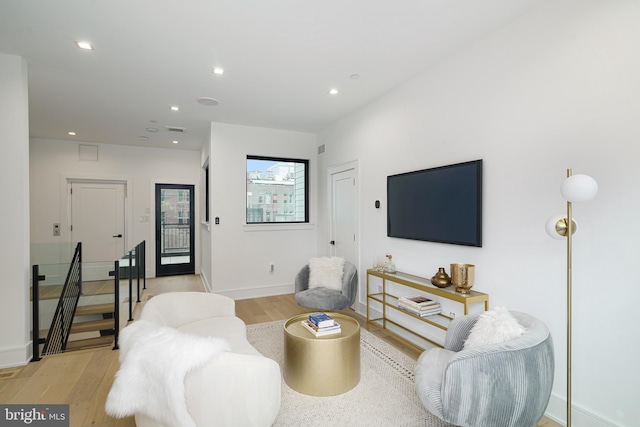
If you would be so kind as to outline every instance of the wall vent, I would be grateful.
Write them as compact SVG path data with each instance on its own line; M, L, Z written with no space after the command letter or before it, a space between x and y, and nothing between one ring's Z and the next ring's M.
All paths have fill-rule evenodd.
M325 144L321 144L323 145L318 146L318 153L319 155L324 153L325 151Z
M186 128L173 126L165 126L166 130L169 132L182 133L186 132Z

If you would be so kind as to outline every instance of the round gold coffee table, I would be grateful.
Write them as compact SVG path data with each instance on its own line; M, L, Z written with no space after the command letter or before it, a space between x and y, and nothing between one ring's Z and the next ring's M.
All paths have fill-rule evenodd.
M316 337L302 326L301 322L308 319L308 314L295 316L284 323L284 367L283 374L286 384L294 390L304 394L316 396L331 396L347 392L356 386L360 379L360 327L356 319L337 313L327 313L341 325L341 333L320 337Z

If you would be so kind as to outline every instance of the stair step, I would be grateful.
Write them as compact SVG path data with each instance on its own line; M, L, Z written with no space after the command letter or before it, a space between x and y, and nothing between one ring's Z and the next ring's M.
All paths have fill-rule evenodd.
M82 306L77 307L75 315L80 316L98 314L111 314L115 312L115 307L113 303L105 303L103 304L98 304Z
M71 328L70 333L78 333L96 331L106 330L110 330L114 329L114 319L102 319L100 320L74 323Z
M111 345L113 344L114 339L113 335L109 336L104 336L93 338L71 341L71 340L67 342L66 351L80 350L83 349L99 347Z

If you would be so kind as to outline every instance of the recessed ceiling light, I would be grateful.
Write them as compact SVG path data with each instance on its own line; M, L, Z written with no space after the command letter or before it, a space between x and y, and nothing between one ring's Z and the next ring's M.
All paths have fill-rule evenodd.
M224 69L220 67L214 67L212 71L213 73L214 74L219 75L223 75L224 73Z
M72 131L70 131L69 130L68 135L72 136L76 136L76 132Z
M328 91L328 94L333 95L337 95L339 92L339 90L335 88L333 88Z
M179 111L179 107L177 106L172 106L169 108L173 111Z
M177 144L180 142L176 140L171 141L174 143L172 144Z
M206 106L215 106L219 104L219 101L214 98L208 97L201 97L197 99L198 103L199 103Z
M82 41L76 41L77 46L82 49L87 50L93 50L93 49L92 45L88 42Z
M159 129L154 127L149 127L145 129L148 131L146 132L156 133L160 130Z

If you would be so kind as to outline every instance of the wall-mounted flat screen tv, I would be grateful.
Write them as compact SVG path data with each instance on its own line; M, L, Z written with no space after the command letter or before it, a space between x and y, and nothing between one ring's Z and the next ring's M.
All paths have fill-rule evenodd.
M391 237L453 244L482 247L482 188L483 164L482 160L466 162L394 175L387 176L387 235Z

